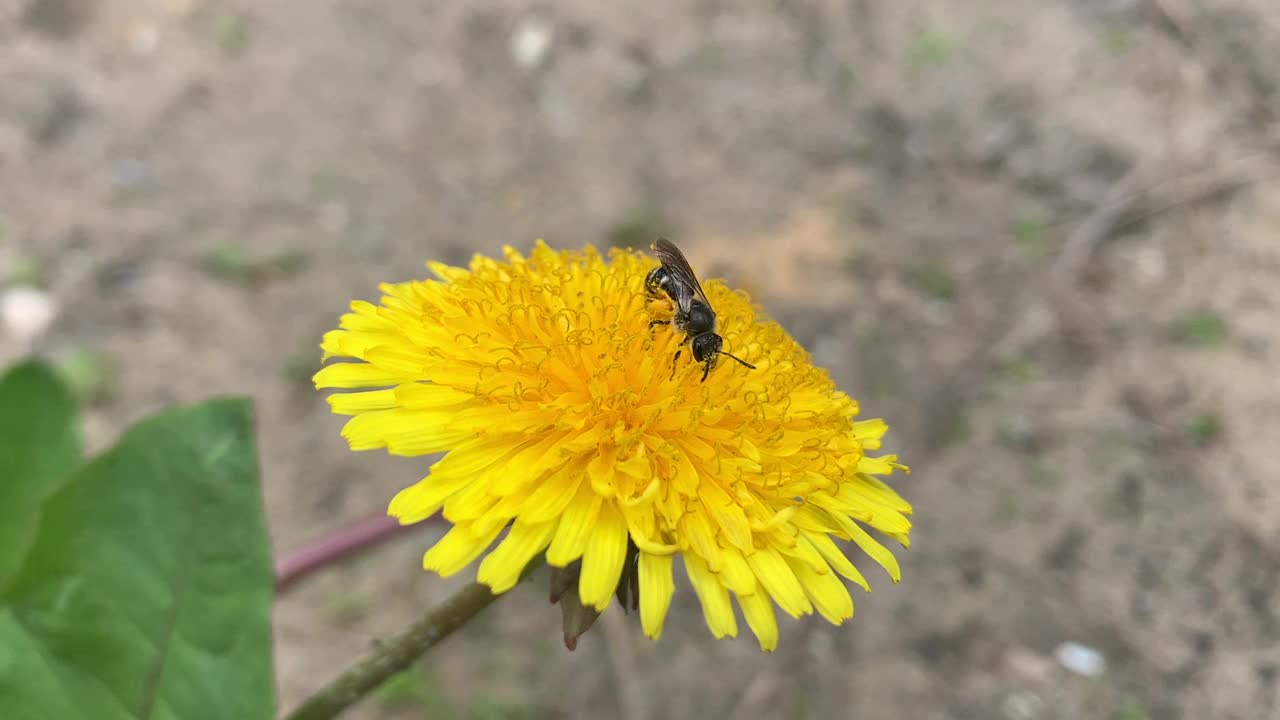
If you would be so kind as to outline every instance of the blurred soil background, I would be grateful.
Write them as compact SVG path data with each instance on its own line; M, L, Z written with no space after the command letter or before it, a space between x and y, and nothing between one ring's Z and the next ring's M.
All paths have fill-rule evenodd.
M660 642L644 640L635 618L610 611L571 655L541 584L526 585L350 714L356 718L763 718L1248 719L1280 716L1280 470L1280 5L1271 0L978 0L395 2L391 0L0 0L0 266L5 322L0 362L33 350L61 361L84 395L93 447L108 444L131 422L168 404L239 392L256 398L268 515L277 552L384 509L392 493L422 476L428 461L349 453L321 395L310 387L319 339L353 298L377 299L377 282L423 277L428 258L458 263L509 244L646 246L661 231L682 245L700 271L750 289L864 407L893 426L887 442L915 471L895 484L918 508L900 586L862 559L874 588L845 627L787 619L776 655L761 655L751 637L713 642L686 583ZM469 576L445 582L420 571L419 554L441 529L431 527L306 582L280 601L275 620L281 708L291 706Z

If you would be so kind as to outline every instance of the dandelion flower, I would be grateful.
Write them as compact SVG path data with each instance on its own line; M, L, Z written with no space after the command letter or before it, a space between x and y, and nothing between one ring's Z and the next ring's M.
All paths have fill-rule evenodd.
M714 637L737 636L738 624L731 597L765 651L777 647L776 606L795 618L816 612L835 625L854 615L846 579L868 591L868 583L837 541L850 541L899 581L896 558L867 529L908 546L911 506L878 477L904 468L893 455L874 457L888 426L880 419L856 420L859 408L779 325L762 317L748 299L717 281L703 282L728 350L756 366L756 370L722 362L703 383L702 368L684 352L672 375L673 358L684 337L668 326L650 327L650 321L672 313L668 302L645 300L643 278L656 261L635 251L556 251L539 241L528 257L506 247L503 260L476 255L468 269L429 263L436 279L383 285L380 305L358 301L321 343L325 356L355 360L327 365L315 377L316 387L351 390L328 397L334 413L352 416L342 431L353 450L383 449L405 457L445 452L427 477L394 496L388 513L408 525L441 512L452 527L424 556L424 568L449 577L481 558L476 579L499 594L515 586L527 564L540 554L555 568L574 566L581 606L603 612L623 581L637 588L641 623L646 636L658 638L675 590L673 567L678 555Z

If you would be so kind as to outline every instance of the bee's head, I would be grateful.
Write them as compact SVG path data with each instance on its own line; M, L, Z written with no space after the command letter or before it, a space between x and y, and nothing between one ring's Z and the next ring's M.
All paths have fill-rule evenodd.
M646 292L650 297L656 297L661 294L663 286L669 279L669 274L666 268L660 266L650 271L646 276L644 284Z
M714 365L723 347L723 339L716 333L706 333L695 337L691 340L691 347L695 360L702 362L708 362Z

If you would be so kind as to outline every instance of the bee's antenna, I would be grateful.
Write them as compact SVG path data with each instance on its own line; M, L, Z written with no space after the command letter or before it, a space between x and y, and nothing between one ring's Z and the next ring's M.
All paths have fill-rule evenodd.
M755 366L727 352L723 351L720 353L733 359L742 365L750 369L757 369Z

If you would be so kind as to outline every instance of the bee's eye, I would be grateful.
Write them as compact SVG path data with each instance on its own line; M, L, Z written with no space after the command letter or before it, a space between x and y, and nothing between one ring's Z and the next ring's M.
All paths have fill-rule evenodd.
M713 333L708 333L694 338L692 342L692 352L696 360L701 362L714 358L720 351L722 347L722 339L717 335Z

